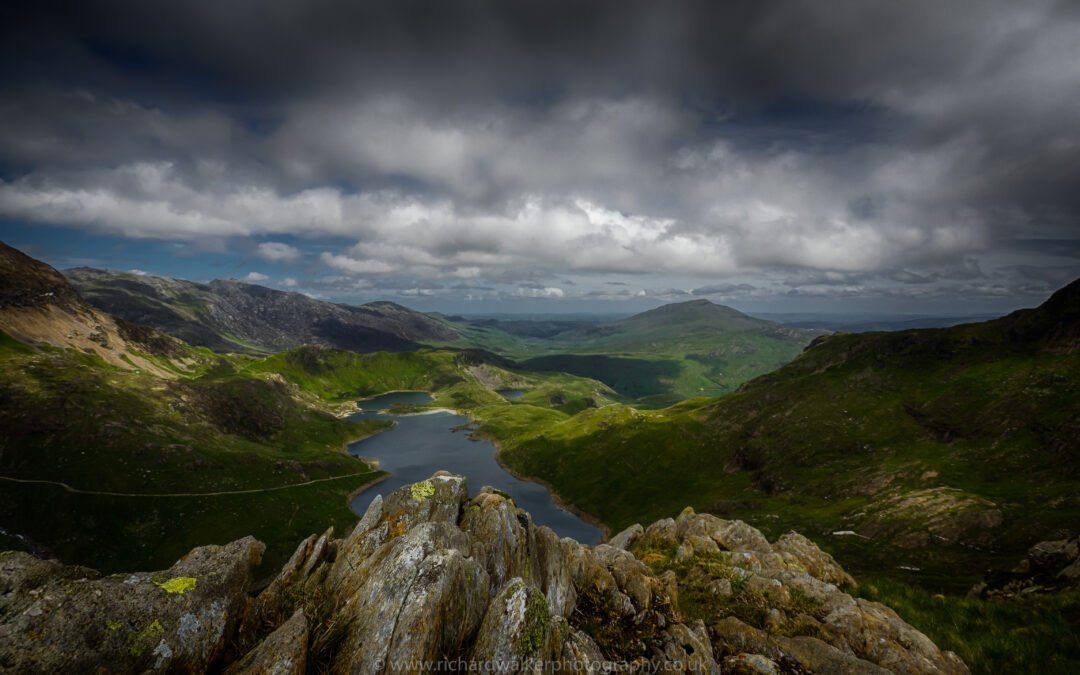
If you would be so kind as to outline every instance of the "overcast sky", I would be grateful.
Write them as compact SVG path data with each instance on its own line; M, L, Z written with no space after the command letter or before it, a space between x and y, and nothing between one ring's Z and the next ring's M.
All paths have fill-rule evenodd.
M269 0L38 2L5 2L0 25L0 238L60 267L88 265L205 280L232 277L348 302L390 299L421 308L465 312L627 311L695 296L758 311L980 312L1031 306L1080 274L1080 2L1031 0L872 0L707 2L513 2Z

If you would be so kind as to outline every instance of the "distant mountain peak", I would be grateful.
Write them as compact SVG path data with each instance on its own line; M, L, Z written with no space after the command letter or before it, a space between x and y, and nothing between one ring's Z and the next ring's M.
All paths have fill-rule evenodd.
M707 299L701 298L686 301L666 304L624 319L623 323L638 323L646 321L662 320L669 323L689 322L705 320L742 320L764 324L770 323L762 320L755 319L729 306L717 304Z

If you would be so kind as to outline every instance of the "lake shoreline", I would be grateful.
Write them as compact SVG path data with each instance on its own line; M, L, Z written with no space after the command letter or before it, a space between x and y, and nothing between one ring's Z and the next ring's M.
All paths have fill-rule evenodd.
M460 430L464 427L473 427L468 435L470 441L485 441L491 444L493 450L492 457L496 466L511 478L536 485L544 490L551 505L560 511L576 518L583 524L595 529L600 535L598 543L602 543L610 539L612 533L608 525L597 517L569 503L545 480L520 473L505 463L502 457L503 448L500 440L475 428L481 424L466 411L442 407L436 407L394 414L385 410L363 410L362 401L368 401L392 394L415 393L427 394L435 404L433 393L421 390L396 390L356 400L357 412L397 417L412 417L442 414L449 414L467 421L463 424L454 426L446 430L452 433ZM395 476L392 471L386 471L383 476L358 488L348 496L349 509L360 515L352 506L354 501L371 487L379 484ZM382 470L379 460L361 455L363 451L358 449L358 454L348 453L378 470ZM383 429L348 444L350 446L384 431L389 431L397 427L398 423L394 420L394 426ZM432 474L437 470L454 470L445 466L437 466L432 469Z
M359 496L370 488L392 478L392 474L384 471L383 475L357 488L348 494L347 499L348 509L355 514L351 506L355 498ZM372 463L364 458L356 457L361 460L369 464ZM377 468L377 461L375 465ZM361 517L362 514L357 517Z
M473 431L472 435L490 442L496 448L495 460L502 469L517 479L534 483L544 487L557 507L577 517L587 524L599 529L602 535L601 543L607 542L612 536L611 528L597 517L568 502L557 492L552 484L540 478L523 474L508 465L501 456L503 449L501 443L495 438L489 434L485 434L478 431Z

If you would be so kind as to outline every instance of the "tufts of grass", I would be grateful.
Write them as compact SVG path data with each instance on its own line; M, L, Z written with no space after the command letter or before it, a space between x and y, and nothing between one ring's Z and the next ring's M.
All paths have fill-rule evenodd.
M937 594L919 588L889 580L862 583L856 592L862 597L889 605L905 620L923 632L942 648L956 652L976 674L1015 673L1080 673L1080 590L1050 595L1036 595L1020 600L984 600Z

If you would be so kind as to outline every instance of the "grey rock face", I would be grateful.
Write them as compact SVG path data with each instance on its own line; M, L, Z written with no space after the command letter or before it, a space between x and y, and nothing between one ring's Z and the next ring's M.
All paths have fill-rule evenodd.
M686 510L673 523L662 521L649 528L631 551L647 560L662 554L657 551L676 549L671 561L677 570L678 593L710 596L712 621L709 627L716 657L738 672L768 672L768 664L752 655L767 657L786 673L794 666L808 672L865 673L968 673L968 669L955 654L939 650L930 639L906 623L886 606L852 597L838 587L854 585L854 580L829 556L808 539L793 532L770 544L757 529L739 521L728 521ZM746 612L747 606L758 606L761 612Z
M91 570L38 560L27 554L13 553L0 558L0 667L15 672L95 672L101 667L120 672L200 672L218 661L237 628L245 608L253 570L259 563L265 546L249 537L224 546L198 547L165 572L100 577Z
M538 526L505 495L485 489L470 500L464 478L442 472L374 502L354 529L339 540L331 530L303 541L277 576L253 599L247 592L263 546L249 538L221 547L199 547L166 572L99 578L93 571L19 554L0 556L0 668L23 672L160 672L297 673L311 671L342 673L429 672L452 665L458 670L607 673L623 670L716 673L967 673L966 666L881 605L850 597L838 587L853 582L837 563L804 537L790 533L771 545L756 528L687 510L677 518L631 528L608 543L589 548ZM687 621L677 605L685 597L687 615L707 618ZM761 607L761 613L746 615L747 606Z
M234 663L225 671L226 675L301 675L306 672L308 645L308 623L303 609L297 609L289 620L283 624L240 660Z

